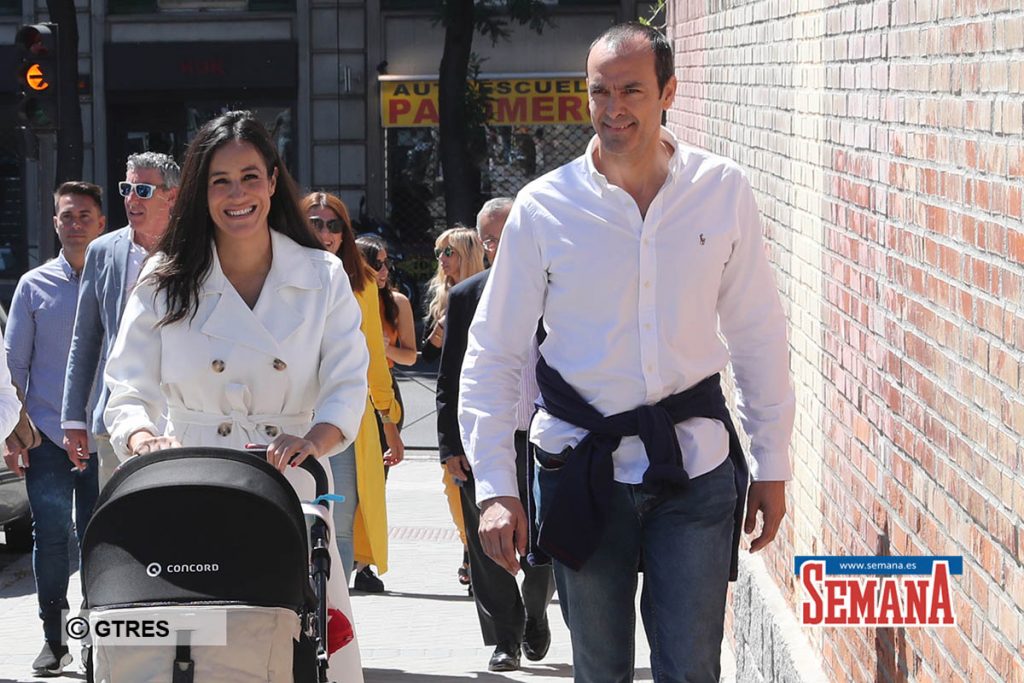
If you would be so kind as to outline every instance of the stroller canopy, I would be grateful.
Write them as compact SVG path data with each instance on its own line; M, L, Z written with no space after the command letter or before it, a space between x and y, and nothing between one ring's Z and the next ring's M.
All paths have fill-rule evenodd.
M299 610L311 600L305 520L299 501L288 479L257 455L219 448L180 448L132 458L118 469L101 494L85 534L82 551L83 588L89 608L150 604L207 603L239 603Z

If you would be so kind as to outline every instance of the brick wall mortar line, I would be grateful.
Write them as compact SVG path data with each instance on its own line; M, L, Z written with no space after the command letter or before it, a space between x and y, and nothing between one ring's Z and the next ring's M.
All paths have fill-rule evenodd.
M991 344L995 344L1001 351L1012 353L1019 351L1009 342L978 326L969 318L964 317L962 313L939 306L932 300L904 287L889 287L904 296L908 300L919 304L942 320L954 324L959 331L970 331L983 337ZM974 298L979 299L1006 312L1020 311L1024 314L1024 309L984 290L959 280L951 279L949 275L934 270L934 266L920 261L914 262L903 259L897 259L904 263L926 271L926 275L950 286L957 291L971 294ZM851 289L846 283L838 280L829 275L823 275L824 280L866 304L884 305L880 296L872 299ZM885 273L869 269L858 268L859 263L833 253L835 260L865 275L875 275L881 279L885 277ZM859 321L844 311L837 312L848 319L861 332L868 336L874 337L874 333ZM931 338L931 333L915 326L911 325L913 329L919 331L924 337ZM908 322L897 318L888 317L899 324ZM1016 392L1016 389L1003 384L1008 392ZM902 252L895 251L887 256L898 257ZM960 358L959 361L970 363L970 359ZM1002 379L991 377L995 382L1002 383ZM946 244L945 246L955 247L959 245Z

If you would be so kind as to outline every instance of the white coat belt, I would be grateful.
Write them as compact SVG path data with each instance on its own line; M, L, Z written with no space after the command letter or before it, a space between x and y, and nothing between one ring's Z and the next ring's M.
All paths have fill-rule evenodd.
M248 414L240 412L225 414L190 410L178 407L169 407L168 414L170 422L179 428L183 425L189 424L204 427L216 427L220 436L227 436L236 429L240 429L251 439L255 440L267 437L274 438L280 433L286 431L288 426L297 426L305 430L312 423L313 413L308 413L291 415L275 414Z

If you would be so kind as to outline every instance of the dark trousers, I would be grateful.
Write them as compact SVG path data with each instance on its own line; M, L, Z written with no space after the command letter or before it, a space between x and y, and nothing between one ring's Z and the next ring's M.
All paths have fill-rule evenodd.
M542 618L554 593L555 585L551 566L532 567L522 558L524 574L521 594L516 578L495 563L484 553L478 534L480 511L476 504L474 480L471 473L468 480L461 488L463 514L470 558L470 569L475 601L485 646L500 643L521 643L526 618ZM514 438L517 461L517 473L520 499L526 501L527 432L517 431Z

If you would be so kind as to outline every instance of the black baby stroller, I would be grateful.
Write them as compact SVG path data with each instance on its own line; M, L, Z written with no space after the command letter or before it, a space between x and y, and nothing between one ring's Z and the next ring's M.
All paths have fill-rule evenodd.
M122 464L101 493L83 539L82 580L92 638L91 681L113 683L164 681L170 683L268 681L312 683L327 681L327 581L330 569L326 501L317 505L301 504L289 481L265 460L265 449L246 452L215 448L178 448L138 457ZM317 497L328 493L325 471L314 458L307 458L301 466L315 478ZM211 631L224 639L219 645L205 641ZM306 517L312 519L308 546ZM163 637L158 645L147 637Z

